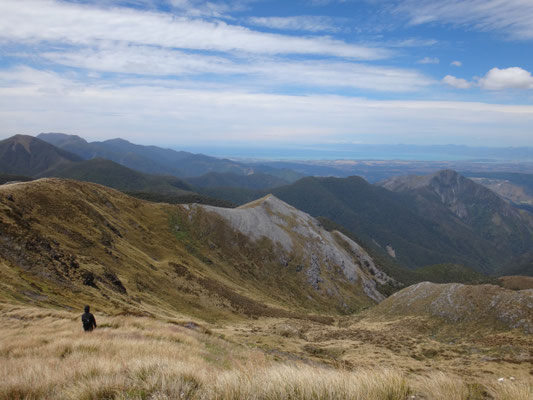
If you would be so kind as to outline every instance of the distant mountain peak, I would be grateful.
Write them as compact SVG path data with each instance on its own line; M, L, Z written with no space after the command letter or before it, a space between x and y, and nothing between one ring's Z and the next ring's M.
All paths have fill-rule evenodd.
M16 135L7 139L0 141L0 172L31 176L38 176L61 164L65 164L73 162L81 161L81 158L74 154L57 147L40 139L27 135Z
M56 133L50 132L52 133L41 133L36 137L39 139L47 142L53 145L60 147L64 147L66 145L79 144L83 145L87 145L88 142L80 136L76 135L61 133Z
M104 143L115 144L133 144L129 141L121 138L112 138L114 139L105 140Z
M19 144L23 146L28 153L30 153L31 152L30 147L31 142L35 139L34 137L27 135L19 134L17 134L12 137L5 140L10 140L13 146L14 145Z

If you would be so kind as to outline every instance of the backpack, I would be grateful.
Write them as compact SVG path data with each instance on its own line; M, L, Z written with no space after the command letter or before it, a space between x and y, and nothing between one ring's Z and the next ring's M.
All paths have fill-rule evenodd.
M81 318L84 330L91 330L93 327L92 321L91 314L87 313L84 313Z

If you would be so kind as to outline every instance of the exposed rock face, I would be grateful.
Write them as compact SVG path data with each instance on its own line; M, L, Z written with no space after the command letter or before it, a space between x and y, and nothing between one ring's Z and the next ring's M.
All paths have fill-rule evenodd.
M493 285L436 284L423 282L404 289L394 294L383 302L373 311L377 314L382 313L390 315L428 315L441 318L452 323L463 322L473 322L516 329L529 333L533 333L533 289L516 291L506 289Z
M443 170L432 174L421 176L412 175L406 176L394 177L380 183L380 186L395 192L404 192L424 190L436 196L440 201L444 205L458 217L466 220L469 216L469 209L473 206L472 202L480 202L485 200L489 201L506 215L511 215L514 211L506 202L490 190L459 174L455 171L451 170Z
M376 288L376 284L393 283L393 280L378 268L370 256L358 244L339 232L329 232L322 228L319 222L309 215L283 202L271 194L261 199L235 209L230 209L207 206L201 206L206 210L217 213L228 221L234 229L256 240L267 238L277 245L280 251L280 260L296 262L303 266L308 277L308 281L317 291L323 284L329 292L334 290L335 271L339 270L349 282L354 283L360 280L361 286L366 294L377 302L385 298Z

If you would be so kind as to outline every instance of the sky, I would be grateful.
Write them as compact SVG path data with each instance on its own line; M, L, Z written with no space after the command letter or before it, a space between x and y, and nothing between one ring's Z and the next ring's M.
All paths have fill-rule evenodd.
M475 146L533 146L533 0L210 0L0 0L0 139L19 134L58 132L76 134L93 141L121 137L137 143L171 146L292 146L321 144L463 144Z

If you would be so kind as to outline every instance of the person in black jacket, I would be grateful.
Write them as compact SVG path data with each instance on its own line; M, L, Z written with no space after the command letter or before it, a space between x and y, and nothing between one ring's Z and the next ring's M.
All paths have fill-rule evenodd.
M81 317L83 328L85 332L89 332L93 330L97 326L96 323L94 315L90 312L90 307L86 304L84 311L85 311L83 315Z

